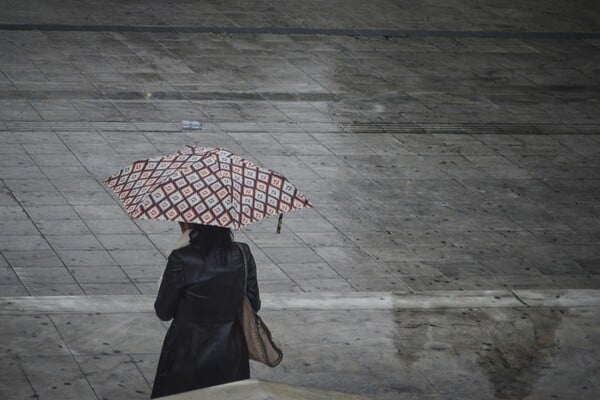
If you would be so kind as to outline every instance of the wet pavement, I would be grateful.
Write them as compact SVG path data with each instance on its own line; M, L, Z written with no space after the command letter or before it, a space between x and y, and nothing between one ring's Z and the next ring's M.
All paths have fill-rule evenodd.
M175 225L129 219L101 181L131 161L177 150L186 143L224 147L284 173L314 202L315 208L285 215L282 235L275 235L276 220L267 220L236 233L237 239L249 243L257 261L261 290L267 294L362 294L376 298L378 292L398 292L417 297L423 292L458 293L480 290L600 290L600 79L600 9L594 1L555 2L542 9L533 2L400 3L382 0L374 2L329 2L323 11L320 2L144 2L143 6L115 2L27 2L1 1L0 37L0 297L120 295L153 296L169 248L177 238ZM348 352L337 346L309 380L309 368L291 355L287 369L260 372L268 376L338 390L343 383L352 391L382 398L449 398L446 387L472 389L463 382L483 382L491 398L539 398L599 395L586 374L555 376L568 361L594 372L598 367L591 356L597 349L597 305L548 307L541 303L522 319L522 309L455 309L379 311L373 317L387 335L381 365L365 345ZM156 355L164 326L142 311L129 326L109 320L115 331L148 329L156 335L146 353ZM433 333L405 321L445 319L443 349L433 349L413 341ZM63 349L73 371L94 372L96 353L67 343ZM554 346L562 335L575 346L571 324L580 325L588 348L568 355ZM131 392L110 386L110 396L99 395L104 384L85 379L79 383L96 398L132 398ZM345 359L365 359L375 381L359 387L351 361L345 369ZM35 318L13 315L3 338L36 324ZM139 349L131 348L109 360L126 369L134 365ZM38 315L58 333L68 335L50 309ZM22 366L18 382L33 382L45 372ZM24 385L0 397L18 399L38 386ZM441 365L452 373L451 365L469 366L462 375L437 376ZM20 356L4 350L0 359L5 365L20 365ZM462 334L463 326L485 330L485 346L479 337ZM414 367L420 377L433 375L426 385L408 383ZM280 310L268 318L283 328L288 317ZM321 342L304 341L293 351L316 350ZM72 388L61 387L61 395L39 392L40 398L63 398ZM202 130L182 129L183 121L202 121ZM326 313L327 324L351 324ZM146 392L150 375L136 378ZM317 339L322 331L317 326L306 334ZM52 351L48 363L62 364ZM35 352L29 354L30 365L37 367ZM337 371L330 379L321 371ZM79 360L79 352L92 358Z
M427 292L394 295L384 292L357 295L327 294L265 295L262 313L285 352L283 362L275 369L252 363L252 376L256 378L336 390L365 395L375 399L596 399L599 390L597 376L599 365L598 326L600 315L600 298L595 290L543 291L522 290L514 294L509 291ZM84 298L50 296L0 299L0 332L3 338L1 363L3 384L0 390L3 398L29 398L36 392L40 398L61 399L148 399L160 347L167 325L159 321L152 312L152 296L91 296Z

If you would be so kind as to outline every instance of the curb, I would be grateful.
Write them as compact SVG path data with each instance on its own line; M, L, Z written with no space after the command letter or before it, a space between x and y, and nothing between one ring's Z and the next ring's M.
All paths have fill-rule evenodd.
M267 293L262 295L263 310L341 310L347 309L370 310L480 308L549 307L600 307L600 290L586 289L541 289L512 291L504 290L472 291L387 292L331 293ZM0 314L53 314L76 313L153 313L154 296L144 295L97 295L93 296L38 296L4 297L0 298Z

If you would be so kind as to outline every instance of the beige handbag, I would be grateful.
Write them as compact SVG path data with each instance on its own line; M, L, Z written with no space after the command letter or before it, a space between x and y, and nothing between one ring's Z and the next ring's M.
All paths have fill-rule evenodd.
M249 359L263 363L270 367L275 367L280 363L283 357L283 353L274 342L270 331L260 316L254 311L246 294L247 282L247 265L245 252L241 245L238 245L242 253L244 261L244 294L242 304L238 316L246 339L249 355Z

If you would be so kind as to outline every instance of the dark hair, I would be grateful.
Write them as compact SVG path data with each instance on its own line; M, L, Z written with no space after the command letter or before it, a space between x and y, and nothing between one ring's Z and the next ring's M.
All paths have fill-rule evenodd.
M231 229L216 226L199 224L191 224L190 241L201 245L200 248L201 255L206 258L210 254L216 253L217 259L224 263L226 262L228 252L233 246L233 234Z

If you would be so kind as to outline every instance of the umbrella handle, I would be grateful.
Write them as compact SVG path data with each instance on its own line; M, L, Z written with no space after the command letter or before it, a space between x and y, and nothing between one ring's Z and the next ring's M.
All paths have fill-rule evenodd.
M280 214L278 220L278 222L276 232L278 234L280 234L282 221L283 215L284 214Z

